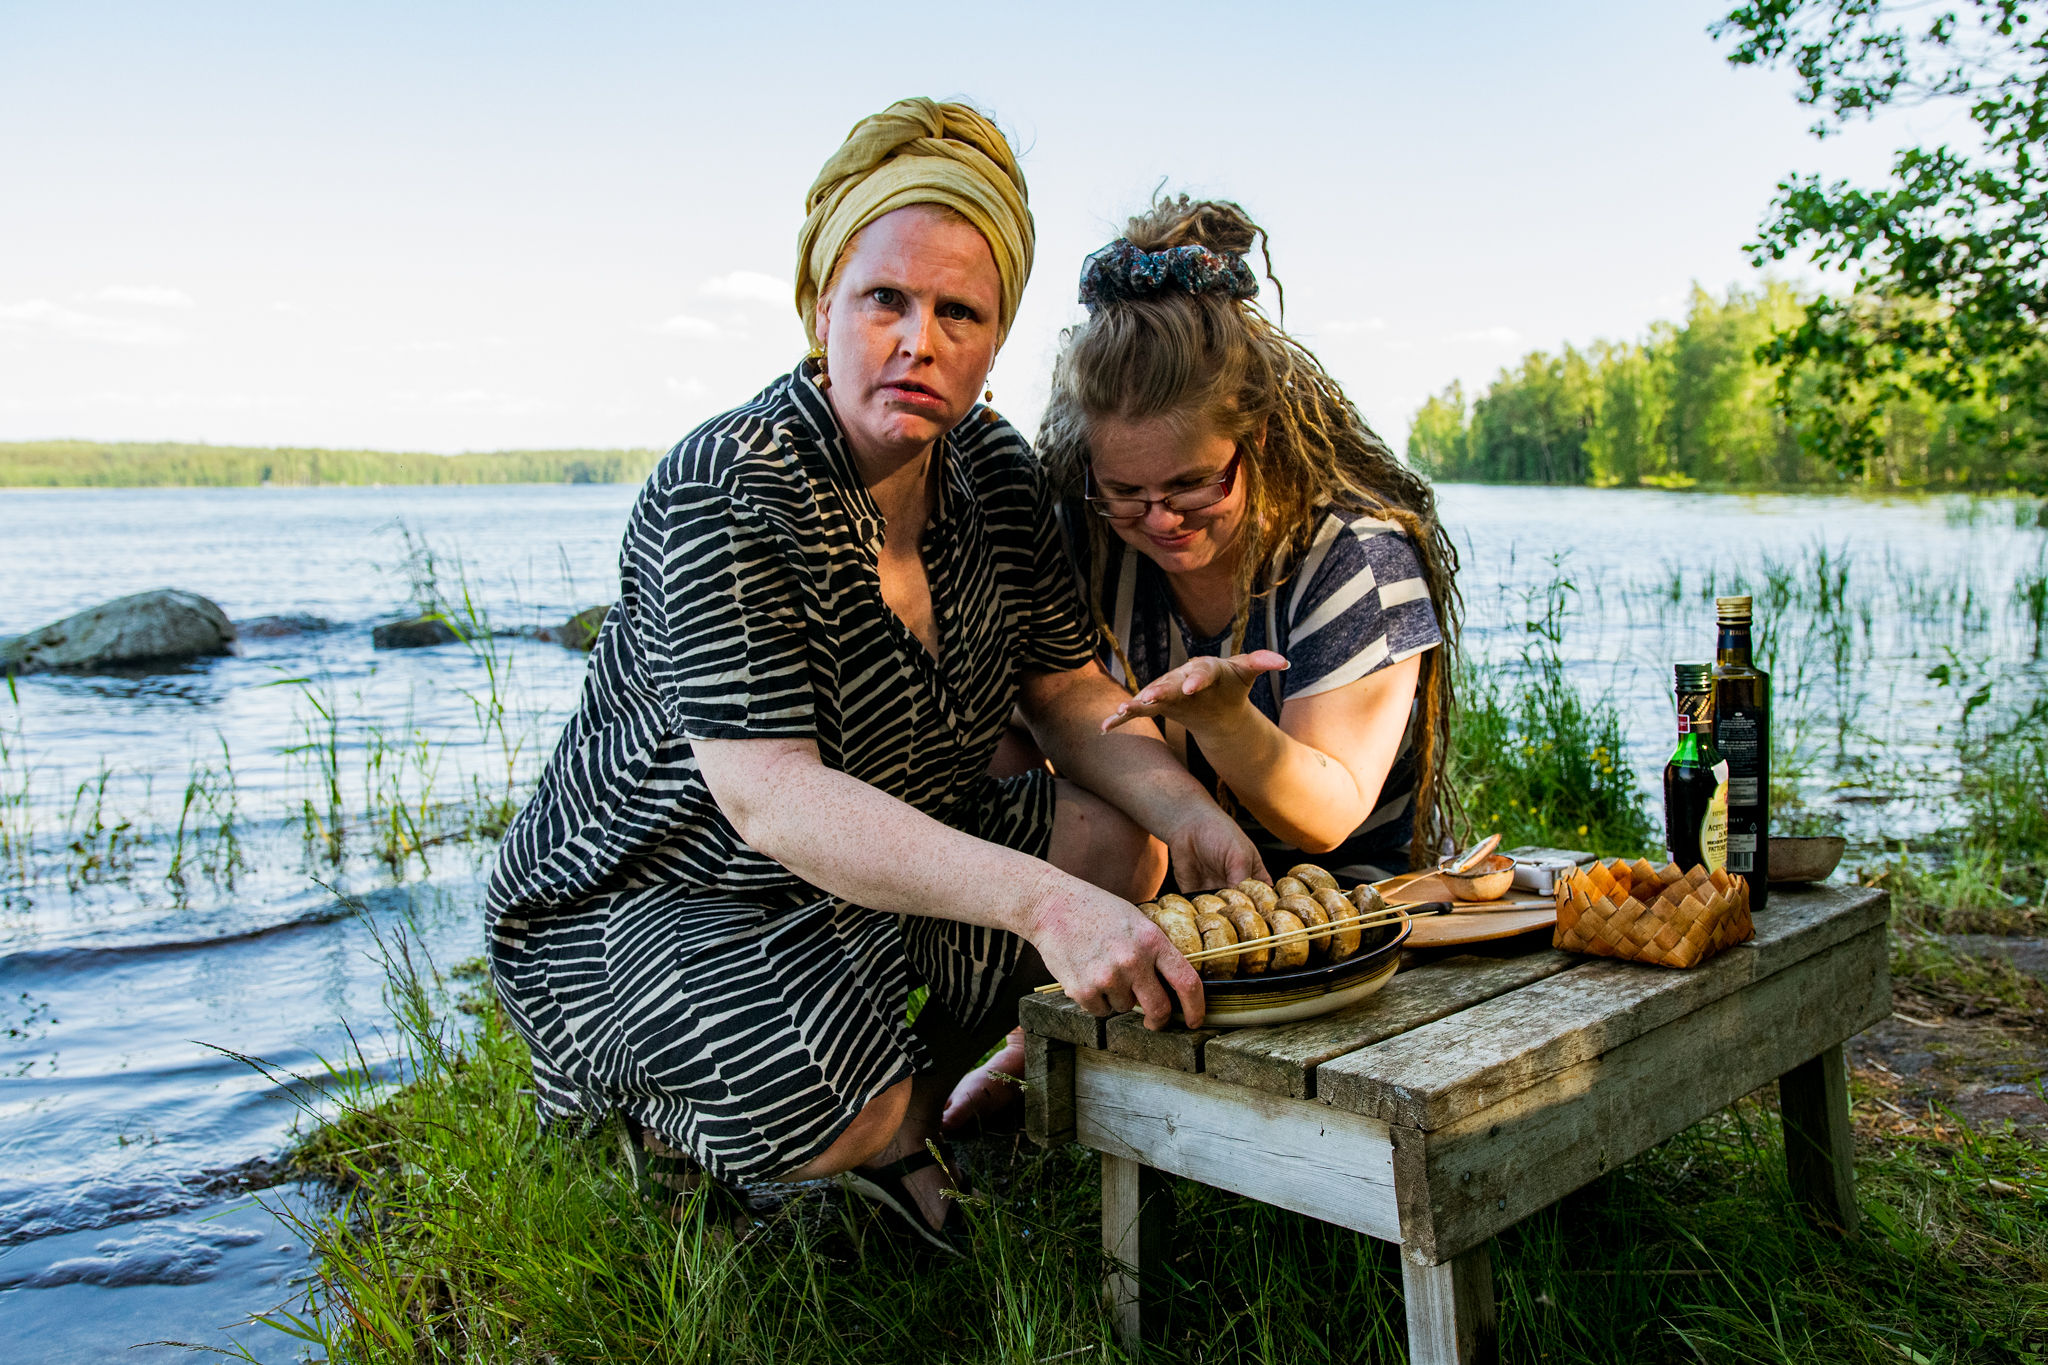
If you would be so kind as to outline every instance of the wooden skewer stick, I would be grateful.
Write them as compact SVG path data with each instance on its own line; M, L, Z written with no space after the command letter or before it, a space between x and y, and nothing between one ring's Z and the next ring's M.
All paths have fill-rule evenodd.
M1319 940L1352 927L1373 928L1405 921L1411 917L1403 907L1389 906L1388 911L1330 921L1322 925L1306 926L1303 930L1274 934L1212 949L1205 949L1187 957L1189 963L1197 963L1247 951L1293 943Z
M1186 960L1192 964L1284 944L1318 940L1350 928L1370 929L1404 922L1412 918L1404 906L1392 905L1383 911L1331 921L1323 925L1306 927L1302 930L1264 936L1187 955ZM1053 993L1065 989L1061 983L1055 982L1034 989L1035 994Z

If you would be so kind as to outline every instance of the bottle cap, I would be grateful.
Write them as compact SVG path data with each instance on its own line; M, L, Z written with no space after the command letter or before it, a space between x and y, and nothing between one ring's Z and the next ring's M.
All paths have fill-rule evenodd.
M1744 624L1750 622L1752 615L1752 599L1750 595L1716 597L1717 621L1721 623Z
M1675 688L1680 693L1709 692L1712 687L1712 665L1704 663L1678 663L1673 665Z

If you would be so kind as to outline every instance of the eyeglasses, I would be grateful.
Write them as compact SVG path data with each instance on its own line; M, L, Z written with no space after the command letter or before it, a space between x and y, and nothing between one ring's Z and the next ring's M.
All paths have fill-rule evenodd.
M1195 487L1177 491L1156 499L1100 496L1093 491L1095 487L1091 467L1086 473L1086 491L1083 499L1097 516L1117 520L1134 520L1146 516L1155 504L1172 512L1187 513L1211 507L1229 496L1233 488L1241 457L1241 448L1232 458L1218 479Z

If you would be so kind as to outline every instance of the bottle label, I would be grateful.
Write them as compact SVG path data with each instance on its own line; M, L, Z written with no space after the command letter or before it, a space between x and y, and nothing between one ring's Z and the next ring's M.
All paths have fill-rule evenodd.
M1677 732L1681 737L1691 732L1691 717L1682 710L1677 714Z
M1728 762L1724 759L1712 768L1716 783L1714 794L1709 802L1700 827L1700 845L1703 865L1709 872L1725 869L1728 861L1729 836L1728 827Z
M1747 874L1754 871L1757 836L1754 832L1740 833L1731 829L1727 837L1727 857L1726 870L1732 873ZM1731 793L1735 784L1731 781Z
M1760 803L1761 795L1759 780L1762 762L1758 717L1752 712L1731 710L1717 720L1716 743L1731 770L1730 803L1737 807L1754 806Z

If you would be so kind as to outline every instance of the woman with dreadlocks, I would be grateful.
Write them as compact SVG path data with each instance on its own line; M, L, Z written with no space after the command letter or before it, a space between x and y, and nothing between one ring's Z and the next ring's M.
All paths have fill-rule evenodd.
M1342 879L1374 880L1433 861L1450 829L1453 799L1444 779L1460 605L1453 577L1458 563L1427 483L1395 459L1318 360L1256 307L1257 280L1244 258L1265 233L1235 204L1179 198L1131 220L1126 235L1086 260L1080 289L1090 317L1066 335L1037 448L1066 504L1068 538L1097 628L1100 660L1131 694L1103 728L1155 717L1192 773L1236 809L1242 826L1276 869L1312 853Z
M1087 258L1080 287L1090 317L1065 335L1036 449L1048 469L1098 637L1098 659L1130 695L1103 722L1104 731L1154 717L1188 770L1225 804L1275 871L1312 854L1343 881L1373 881L1433 861L1450 828L1454 798L1443 780L1459 619L1455 551L1438 521L1432 489L1394 457L1318 361L1251 302L1259 286L1244 257L1265 234L1236 204L1178 198L1131 220L1125 236ZM951 1131L990 1121L1009 1103L987 1073L1021 1070L1021 1039L1013 1034L1008 1049L954 1091L944 1117Z
M1439 522L1430 486L1398 462L1318 361L1254 305L1258 284L1244 258L1265 234L1236 204L1177 199L1160 203L1084 264L1080 295L1091 316L1067 334L1037 446L1071 514L1065 518L1106 666L1131 694L1103 727L1156 717L1193 774L1234 804L1244 827L1275 868L1313 853L1342 879L1374 880L1433 860L1451 825L1452 796L1443 780L1459 615L1455 552Z

